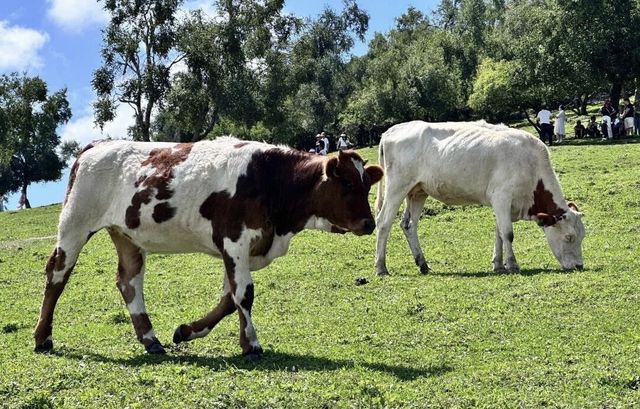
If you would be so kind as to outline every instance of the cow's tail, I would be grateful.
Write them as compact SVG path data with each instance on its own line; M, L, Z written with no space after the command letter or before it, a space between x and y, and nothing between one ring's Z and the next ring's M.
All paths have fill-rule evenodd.
M378 185L376 200L375 206L376 214L379 213L384 201L385 191L386 171L383 176ZM381 138L379 145L379 149L378 162L380 167L384 168L384 158L383 145L383 141Z

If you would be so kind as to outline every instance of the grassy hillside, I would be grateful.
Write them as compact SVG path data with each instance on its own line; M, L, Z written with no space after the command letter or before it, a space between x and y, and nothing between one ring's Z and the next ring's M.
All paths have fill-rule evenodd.
M640 405L640 259L640 143L553 147L551 156L567 197L577 202L585 214L587 237L584 243L585 272L563 272L552 256L540 229L533 223L521 222L515 225L515 248L522 274L494 274L491 269L494 221L489 208L449 208L429 199L419 231L433 274L419 275L400 229L394 225L387 260L392 276L381 280L373 275L374 238L306 231L294 238L289 254L254 275L256 290L254 321L266 353L260 363L246 363L240 355L237 316L228 317L206 338L178 346L169 344L176 325L201 317L218 301L222 280L222 264L203 255L149 256L146 287L147 307L160 339L169 346L167 356L147 356L136 340L123 301L115 286L116 253L105 232L95 235L85 248L58 307L54 325L55 351L52 355L34 355L31 333L37 319L43 286L43 267L54 245L59 206L0 214L0 407L215 407L291 407L314 408L351 407L631 407ZM374 148L361 152L376 163ZM370 283L356 287L355 278L366 277Z

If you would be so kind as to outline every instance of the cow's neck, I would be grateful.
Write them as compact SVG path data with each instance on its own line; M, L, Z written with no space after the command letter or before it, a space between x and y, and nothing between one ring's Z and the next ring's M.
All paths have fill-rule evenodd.
M306 223L314 216L315 208L314 202L316 189L323 176L324 161L313 158L313 160L290 164L292 169L286 169L285 173L293 179L288 182L282 180L272 186L277 186L276 190L268 193L271 197L270 204L270 213L278 235L284 235L288 233L297 233L305 228Z
M535 219L537 214L544 213L553 216L560 216L566 212L568 208L565 198L564 198L559 184L555 175L550 175L552 176L539 177L532 193L532 200L527 212L528 219Z

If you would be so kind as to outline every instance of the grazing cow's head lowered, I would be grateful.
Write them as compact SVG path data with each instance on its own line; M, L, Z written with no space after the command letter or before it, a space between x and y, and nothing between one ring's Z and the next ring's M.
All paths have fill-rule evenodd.
M377 165L365 166L366 162L355 151L340 151L339 155L328 160L325 166L325 179L320 187L322 217L326 218L337 228L333 230L339 232L352 231L355 235L371 234L375 228L375 222L371 210L368 197L371 186L379 181L383 175L383 169Z
M581 245L585 235L585 229L581 218L582 214L578 210L575 204L570 202L568 210L561 214L554 216L546 214L538 214L539 223L543 228L546 237L553 254L560 263L564 269L583 269L582 249Z

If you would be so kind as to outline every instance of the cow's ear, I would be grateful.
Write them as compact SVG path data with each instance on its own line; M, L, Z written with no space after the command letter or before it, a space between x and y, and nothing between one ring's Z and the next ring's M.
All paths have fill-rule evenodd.
M537 213L536 216L537 220L537 224L542 227L547 227L551 226L555 224L557 220L552 216L546 213Z
M375 165L372 165L367 167L366 166L365 170L371 180L372 185L380 181L383 177L384 173L383 169L379 166Z
M568 207L572 209L577 212L579 212L579 210L576 204L575 203L570 201L570 202L567 203Z
M325 174L330 178L335 178L339 177L338 170L338 158L336 157L332 157L326 162L325 169Z

